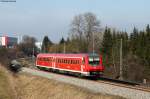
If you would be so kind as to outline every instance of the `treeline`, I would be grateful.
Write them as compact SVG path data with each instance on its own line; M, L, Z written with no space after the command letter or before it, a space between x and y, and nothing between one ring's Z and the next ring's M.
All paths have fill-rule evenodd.
M143 31L139 31L136 27L134 27L132 33L122 32L117 31L113 29L106 27L104 31L103 42L102 41L101 53L103 54L104 58L103 57L105 66L109 66L107 71L109 75L112 75L112 77L119 77L120 69L120 53L122 52L123 67L123 75L124 79L137 81L141 81L144 79L150 79L150 39L150 28L148 24L145 29ZM121 45L121 38L122 40L122 49L120 49Z
M71 23L70 29L69 36L66 40L62 37L62 38L58 44L54 44L51 40L49 40L48 36L45 36L43 40L42 51L42 52L55 53L90 53L95 52L101 54L103 57L103 63L105 67L105 71L104 76L108 76L114 78L119 78L120 76L120 61L122 58L123 70L122 68L123 75L123 79L141 82L145 79L150 80L150 29L149 25L146 26L144 30L138 30L135 26L132 31L133 32L129 33L125 31L120 31L107 27L106 26L103 30L100 24L100 22L97 18L93 13L83 13L85 14L81 14L74 17ZM122 41L122 49L120 49L121 45L121 39ZM122 57L120 57L120 53L122 53Z
M105 67L105 71L104 75L110 77L115 78L119 78L120 74L120 51L122 52L123 70L123 77L125 80L129 80L141 82L145 79L150 80L150 28L148 24L145 29L142 31L138 30L135 26L133 29L132 33L128 33L125 31L118 31L114 29L107 27L105 27L104 31L99 32L94 34L101 36L100 37L95 37L100 39L94 39L95 44L94 51L100 54L102 54L103 58L103 63ZM92 40L91 40L87 42L87 40L83 35L81 38L77 35L74 37L70 36L65 40L62 36L62 38L58 44L51 43L53 42L49 40L48 36L45 36L44 40L43 41L42 50L43 52L54 53L88 53L93 52L93 44ZM121 38L122 40L122 49L120 49L121 45ZM96 41L99 40L99 42Z
M143 79L147 79L149 82L150 78L150 37L150 29L148 24L145 29L141 31L134 27L132 32L130 33L128 33L124 31L117 31L114 29L113 29L106 27L104 31L104 34L101 48L100 49L101 54L102 52L104 64L106 68L105 72L106 76L110 76L113 78L119 78L120 76L120 62L122 58L123 70L122 68L123 76L123 78L126 80L130 80L135 81L142 82ZM121 39L122 41L122 49L120 48L121 46ZM122 52L122 57L120 55Z

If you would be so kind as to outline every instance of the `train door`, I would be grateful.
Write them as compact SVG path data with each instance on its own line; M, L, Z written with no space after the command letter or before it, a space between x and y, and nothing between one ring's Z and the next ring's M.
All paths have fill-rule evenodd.
M85 59L86 58L82 57L81 66L81 72L84 72L85 66Z
M53 57L52 67L55 68L56 66L55 67L56 63L56 57Z

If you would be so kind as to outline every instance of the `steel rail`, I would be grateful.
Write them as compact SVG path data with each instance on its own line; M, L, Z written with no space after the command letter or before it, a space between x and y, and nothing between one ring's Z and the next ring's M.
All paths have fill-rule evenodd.
M69 75L64 75L66 74L62 75L62 73L59 73L46 71L41 70L44 72L50 73L63 76L68 77L73 77L73 78L85 80L97 83L102 83L111 85L116 86L127 88L137 90L146 92L150 92L150 88L145 87L138 84L130 84L132 83L127 84L126 82L124 83L120 82L122 83L116 82L111 82L111 79L110 81L108 80L101 79L95 80L93 80L85 78L80 78L75 76ZM30 66L30 69L33 69L37 71L42 71L37 68L32 68L34 67L31 68ZM29 67L25 67L28 68L29 68Z

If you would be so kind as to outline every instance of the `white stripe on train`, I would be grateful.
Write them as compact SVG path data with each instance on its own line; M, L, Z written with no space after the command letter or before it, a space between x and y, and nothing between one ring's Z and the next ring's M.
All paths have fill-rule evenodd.
M42 67L55 69L67 71L80 73L86 76L89 76L90 74L90 72L84 72L72 70L66 69L62 69L54 67L50 67L41 65L35 65L41 67Z

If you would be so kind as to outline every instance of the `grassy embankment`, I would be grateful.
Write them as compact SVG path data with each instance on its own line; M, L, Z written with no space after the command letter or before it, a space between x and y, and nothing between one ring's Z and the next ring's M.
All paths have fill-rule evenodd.
M12 99L13 96L15 99L15 93L13 89L13 86L11 86L12 81L11 83L10 75L6 69L0 66L0 99Z
M51 80L45 78L34 76L27 74L20 73L14 76L5 69L4 70L1 66L0 69L0 99L124 99L121 97L109 95L105 95L98 93L94 93L85 89L71 85L63 83L57 81Z

